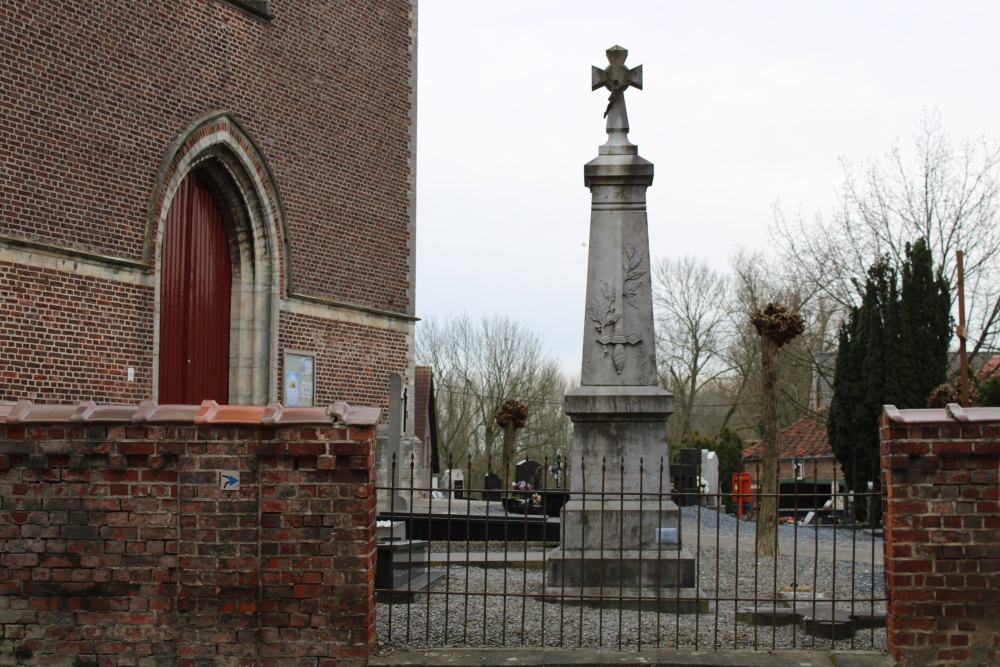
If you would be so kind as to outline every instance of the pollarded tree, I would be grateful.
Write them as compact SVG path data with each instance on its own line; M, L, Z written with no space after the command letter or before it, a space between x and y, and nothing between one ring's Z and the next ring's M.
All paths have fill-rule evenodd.
M495 421L503 430L501 475L502 481L502 488L505 493L510 491L510 475L514 457L516 437L516 432L526 425L529 409L527 405L514 398L509 398L503 402L500 409L495 416Z
M761 497L756 530L757 555L778 556L777 525L778 461L780 445L780 432L778 408L779 402L779 349L797 337L804 331L804 322L799 314L780 305L771 303L752 315L751 321L758 333L761 341L763 412L763 463L761 477Z
M832 313L823 297L805 292L792 280L783 275L783 265L770 262L763 254L740 252L733 259L733 296L730 328L733 337L725 347L725 359L730 369L719 386L730 407L722 425L728 425L749 438L761 438L763 433L760 335L751 323L751 315L773 301L784 304L802 316L805 324L804 333L782 347L780 358L781 400L779 405L780 429L790 424L809 412L811 386L817 374L815 353L832 348L827 332L831 324Z

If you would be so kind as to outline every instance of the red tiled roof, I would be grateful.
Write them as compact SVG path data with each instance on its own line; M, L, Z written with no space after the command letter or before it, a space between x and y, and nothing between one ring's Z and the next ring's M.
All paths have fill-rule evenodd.
M814 417L808 416L797 421L782 430L781 435L779 457L783 459L827 458L834 458L834 454L829 444L825 420L818 419ZM742 453L742 458L747 459L761 458L763 453L763 441L757 441L744 449Z
M979 370L977 373L977 377L981 380L987 380L999 374L1000 374L1000 355L993 355Z

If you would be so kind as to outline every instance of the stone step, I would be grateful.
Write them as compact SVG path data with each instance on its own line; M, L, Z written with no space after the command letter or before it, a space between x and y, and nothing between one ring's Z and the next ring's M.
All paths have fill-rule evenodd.
M835 606L827 600L825 603L807 604L800 602L796 604L795 608L783 606L760 605L750 608L742 608L737 611L737 620L755 625L787 626L798 623L806 634L816 637L835 640L853 637L856 631L885 626L885 613L878 611L866 611L857 610L852 614L850 609Z

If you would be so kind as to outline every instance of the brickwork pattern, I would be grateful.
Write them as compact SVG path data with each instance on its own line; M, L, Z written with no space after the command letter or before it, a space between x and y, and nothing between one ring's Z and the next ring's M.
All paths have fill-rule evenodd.
M0 392L0 401L14 401L25 398L72 404L84 395L100 402L135 402L152 397L153 290L110 280L0 262L0 312L4 312L4 326L0 328ZM315 404L331 404L336 400L388 408L389 375L407 368L409 338L405 332L287 312L279 314L279 349L303 349L317 352ZM277 378L283 377L282 358L279 354ZM127 370L134 367L134 382L128 382Z
M19 0L0 13L0 104L5 120L0 137L0 232L142 261L147 243L147 205L169 144L195 119L217 109L229 109L264 149L280 188L293 249L293 282L307 292L404 313L408 306L409 76L410 3L406 0L364 0L330 3L271 0L267 5L273 20L263 21L217 0L180 0L146 3L118 0L95 3ZM382 256L378 273L369 271L368 257Z
M991 409L986 413L949 406L949 410L903 411L887 408L881 423L882 482L886 493L885 522L885 571L887 591L887 637L890 653L900 666L986 666L1000 664L1000 510L1000 410Z
M152 347L153 343L152 290L105 279L76 275L65 272L0 262L0 352L0 401L42 397L49 401L70 402L85 395L102 402L135 402L149 396L152 379ZM127 382L127 370L134 367L134 382Z
M0 665L165 665L194 666L362 665L374 642L375 491L374 486L374 419L355 427L322 419L326 408L314 409L312 424L267 425L259 414L221 407L216 415L192 419L196 406L180 418L102 422L101 416L12 424L0 419ZM241 489L231 492L220 488L220 470L240 470Z
M336 399L359 405L374 405L388 410L389 374L406 369L409 348L407 333L357 324L332 321L317 317L287 312L282 314L278 349L299 349L317 352L316 371L320 380L317 385L316 405L330 404ZM283 377L285 371L282 365L278 377Z

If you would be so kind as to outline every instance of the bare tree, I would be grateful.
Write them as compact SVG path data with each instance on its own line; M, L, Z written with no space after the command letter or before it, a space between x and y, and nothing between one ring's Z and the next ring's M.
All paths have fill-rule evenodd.
M840 203L831 220L819 218L807 223L801 216L790 216L776 205L773 235L782 248L783 260L804 290L825 296L845 308L856 304L855 281L864 281L865 271L884 255L898 271L905 260L905 244L926 237L938 264L943 265L954 295L957 250L966 252L966 284L970 334L975 341L973 355L985 345L992 346L997 335L1000 301L1000 148L983 140L961 142L956 148L942 127L938 113L926 113L915 139L912 158L896 143L882 160L868 160L857 165L842 159L844 174Z
M702 392L730 370L726 357L726 347L732 343L730 278L726 275L713 270L703 261L687 256L679 259L663 258L653 267L653 298L656 320L659 371L662 385L674 393L677 411L670 423L672 441L682 438L691 433L696 405Z
M534 333L506 317L484 317L477 322L464 315L440 321L430 319L419 323L416 338L417 362L434 367L439 414L439 441L442 457L462 466L466 457L472 457L476 470L483 472L494 462L495 445L503 430L495 418L506 398L516 396L531 409L532 419L519 435L516 454L528 453L539 458L550 457L567 448L567 419L561 410L567 383L553 358L546 356L541 339Z

